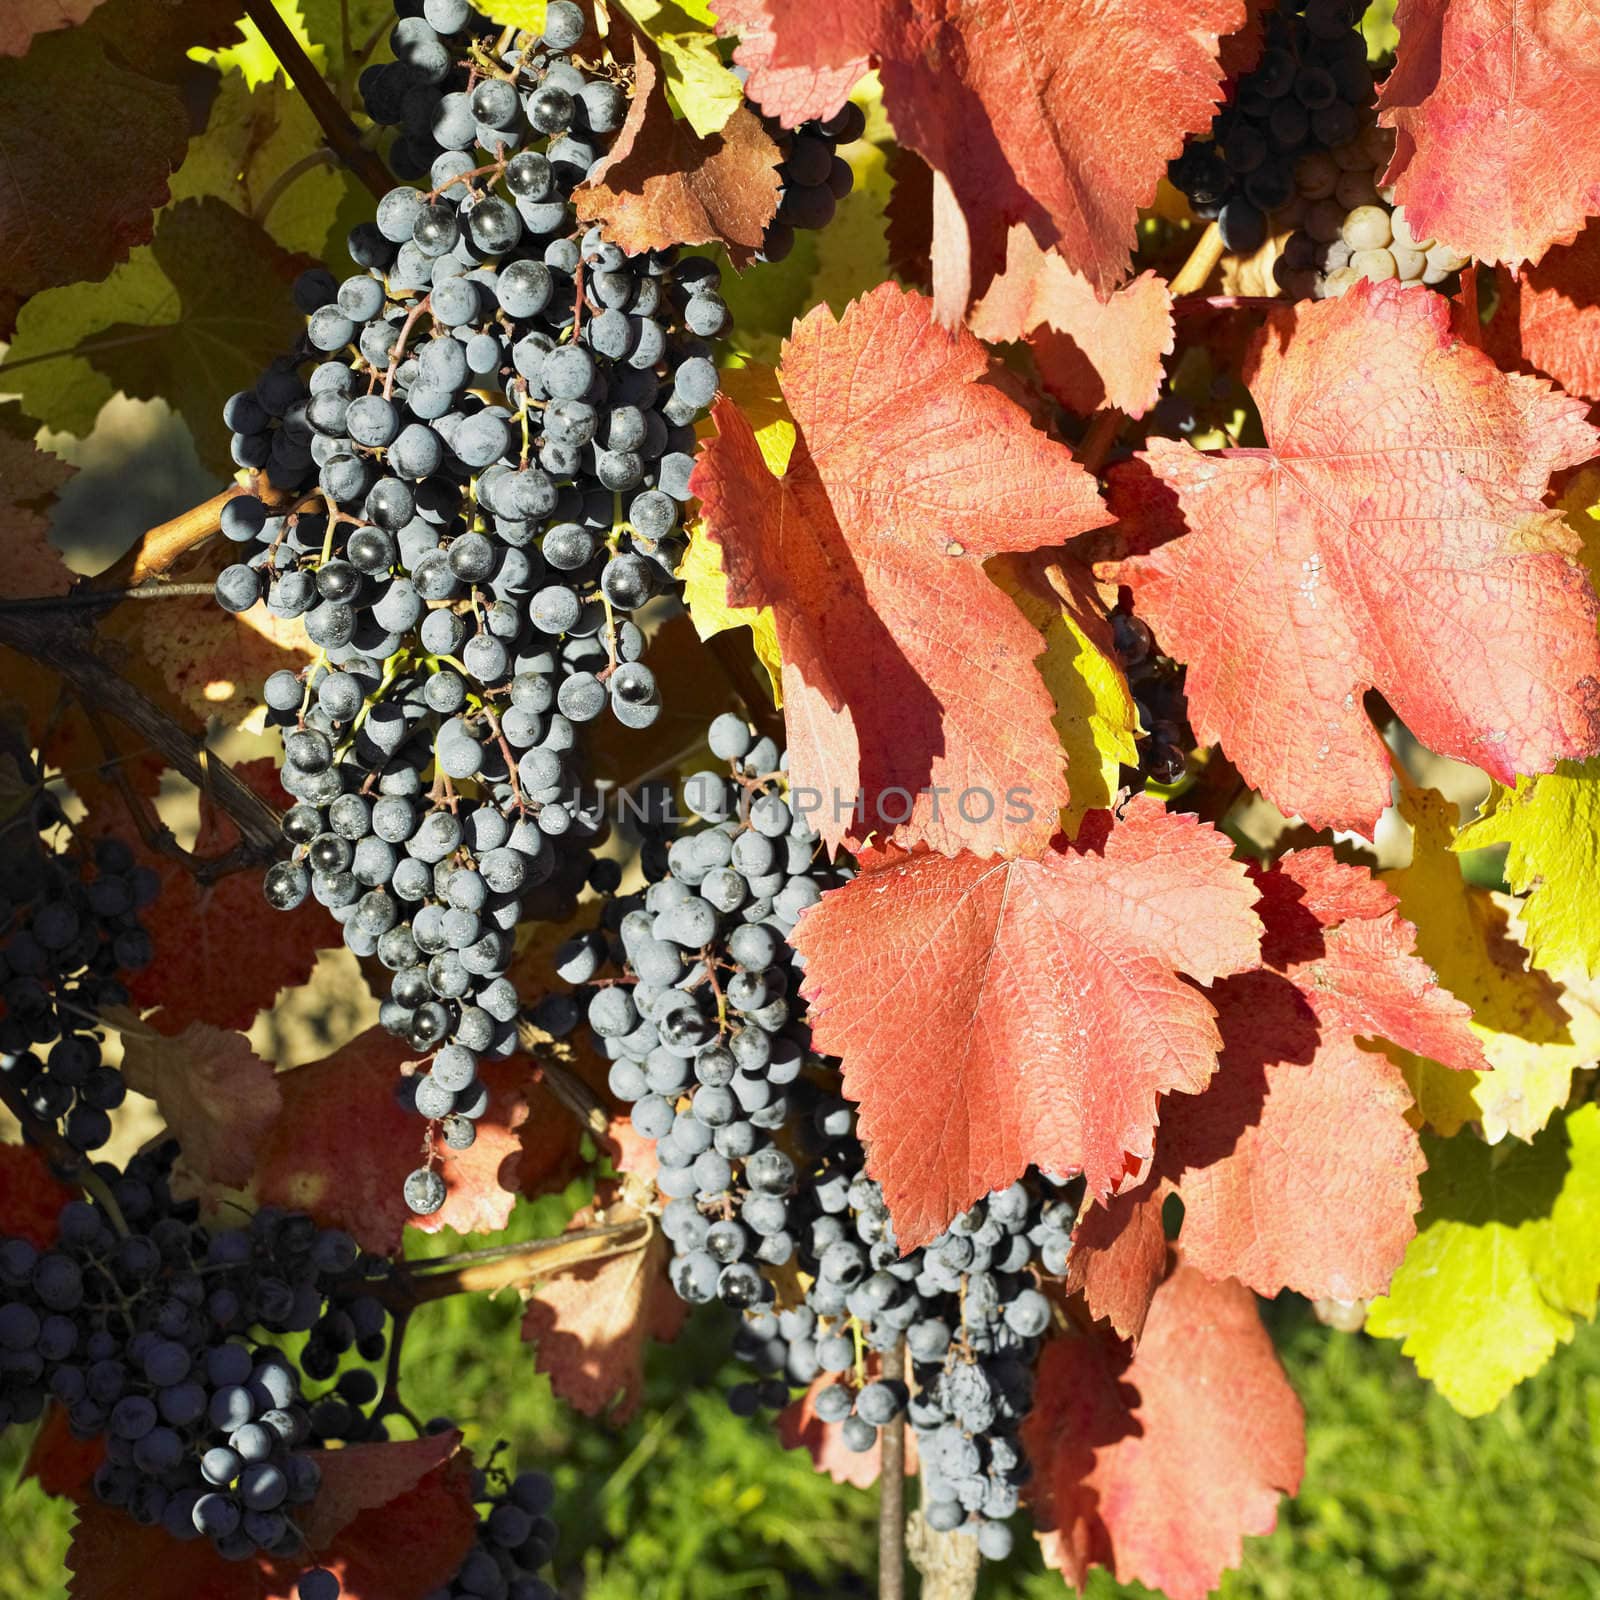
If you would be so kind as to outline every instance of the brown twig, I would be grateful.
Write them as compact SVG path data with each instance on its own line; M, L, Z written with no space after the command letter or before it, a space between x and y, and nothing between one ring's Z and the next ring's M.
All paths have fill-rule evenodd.
M96 654L86 633L57 617L0 613L0 642L59 674L83 698L114 716L214 800L239 828L244 852L266 860L277 855L281 842L278 813L227 765Z
M580 1078L559 1063L549 1059L542 1052L542 1043L537 1032L529 1021L525 1019L518 1022L518 1039L522 1048L537 1060L539 1080L558 1102L571 1113L582 1129L597 1140L607 1139L610 1119L599 1099Z
M1186 261L1169 283L1168 290L1175 301L1199 291L1205 283L1225 252L1225 248L1218 223L1212 220L1201 234Z
M487 1292L528 1284L584 1264L643 1249L654 1228L649 1217L636 1217L569 1231L551 1239L534 1240L495 1253L492 1260L444 1258L430 1265L430 1270L412 1269L405 1285L405 1299L413 1306L460 1293Z
M904 1600L906 1545L905 1491L905 1415L903 1410L883 1429L880 1474L880 1500L878 1522L878 1600ZM902 1337L883 1355L881 1377L896 1382L904 1381L905 1345Z
M91 587L102 591L136 587L166 572L185 554L219 533L221 512L226 501L243 494L252 494L274 511L291 513L304 503L300 497L273 489L263 476L256 473L249 488L235 485L147 531L139 542L110 567L91 580Z
M111 589L78 588L61 595L0 599L0 614L43 613L89 609L109 609L126 600L141 600L209 597L215 590L211 583L150 583L130 587Z
M1290 303L1282 296L1248 295L1209 295L1194 294L1176 300L1173 306L1174 315L1182 316L1209 310L1225 310L1282 307Z
M273 53L320 124L329 144L340 158L375 197L380 198L393 187L393 179L375 152L365 146L354 124L270 0L243 0L244 13L255 23Z

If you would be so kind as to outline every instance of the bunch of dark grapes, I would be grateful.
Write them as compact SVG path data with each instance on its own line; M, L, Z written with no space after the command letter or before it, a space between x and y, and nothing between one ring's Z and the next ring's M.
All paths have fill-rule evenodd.
M757 259L766 262L781 261L792 251L796 230L821 229L831 221L837 204L853 187L853 171L837 152L837 147L855 142L865 131L865 115L857 105L847 102L838 113L824 120L806 122L793 129L786 129L774 118L762 115L763 126L777 144L783 159L778 169L781 187L779 209L767 228Z
M800 1081L809 1043L797 997L798 969L785 935L803 911L848 874L820 858L820 838L782 793L782 757L775 743L730 714L711 723L710 748L728 767L695 773L685 785L687 806L705 825L666 839L671 804L656 804L640 859L651 882L643 894L610 900L601 930L573 937L557 953L557 972L573 985L596 984L587 1005L588 1025L611 1061L610 1088L632 1107L632 1124L655 1144L670 1215L738 1197L741 1221L728 1223L715 1252L681 1249L670 1267L674 1283L686 1300L748 1307L762 1298L759 1264L784 1265L796 1247L785 1213L796 1167L774 1136L791 1121L796 1098L809 1107L811 1086Z
M1266 46L1256 67L1239 79L1233 101L1216 115L1209 138L1191 141L1168 173L1200 217L1217 219L1229 250L1250 255L1273 233L1293 230L1274 273L1290 298L1335 297L1362 277L1437 284L1465 264L1465 258L1433 240L1417 240L1379 182L1393 154L1394 134L1377 126L1375 88L1360 24L1367 0L1293 0L1266 18Z
M430 1592L428 1600L556 1600L556 1590L538 1574L554 1555L559 1529L549 1514L554 1501L554 1485L545 1473L525 1471L510 1479L493 1469L475 1470L473 1498L479 1510L476 1541L449 1584ZM342 1590L337 1575L323 1567L303 1573L298 1583L298 1600L338 1600ZM429 1429L453 1427L449 1419L440 1419Z
M132 1158L121 1172L104 1162L92 1168L94 1199L68 1201L61 1211L56 1243L42 1251L21 1238L0 1238L0 1427L33 1421L50 1399L62 1406L75 1436L105 1440L106 1458L93 1477L98 1499L183 1540L208 1537L223 1556L242 1560L261 1550L287 1560L303 1547L295 1516L316 1494L320 1471L303 1449L313 1432L297 1368L276 1345L257 1338L323 1329L336 1292L361 1305L363 1276L373 1269L346 1233L320 1228L306 1216L264 1207L239 1229L210 1230L198 1221L198 1204L175 1199L168 1182L177 1147L170 1143Z
M987 1556L1004 1556L1026 1471L1017 1432L1031 1402L1033 1362L1052 1311L1036 1280L1065 1270L1077 1191L1036 1173L966 1212L934 1243L901 1256L879 1186L867 1176L853 1108L841 1095L836 1064L812 1053L799 986L802 961L788 940L795 921L850 869L828 865L807 819L788 805L783 752L736 717L718 717L708 742L729 772L699 771L685 783L686 808L696 822L669 835L670 797L653 795L641 860L650 883L644 894L609 901L600 931L573 938L557 955L558 972L589 989L587 1021L612 1066L609 1087L633 1107L634 1128L656 1143L671 1283L692 1304L718 1300L743 1314L733 1347L760 1375L729 1396L739 1412L779 1407L825 1372L836 1379L817 1393L817 1410L856 1451L871 1449L881 1428L905 1412L924 1449L925 1514L938 1529L971 1526ZM868 1375L868 1364L905 1340L913 1382Z
M64 823L58 802L40 786L30 802L31 814L12 817L0 856L0 1071L33 1116L57 1128L75 1149L86 1152L101 1147L111 1135L110 1113L122 1103L125 1094L121 1074L102 1060L101 1008L128 1002L121 976L147 966L154 949L138 915L159 893L159 875L137 864L124 841L107 837L88 848L74 841L62 852L47 848L44 836Z
M268 899L287 909L311 895L339 918L349 947L393 971L383 1022L430 1062L407 1090L436 1135L461 1148L487 1104L478 1065L513 1048L517 998L506 975L519 922L569 916L579 891L613 870L591 859L606 824L579 800L578 728L603 716L643 729L661 710L633 612L672 587L698 418L718 386L711 344L730 324L714 263L668 251L631 257L576 221L570 195L601 159L625 112L625 92L569 55L585 24L577 6L553 0L542 36L521 34L496 54L499 32L464 7L428 0L394 28L395 62L366 76L376 115L398 110L414 153L427 126L429 188L396 187L349 239L361 272L341 283L315 272L296 291L308 318L304 349L227 403L236 456L289 501L280 511L253 493L229 501L222 529L242 550L216 582L221 604L301 617L322 658L306 674L275 673L265 695L284 737L283 781L298 802L283 823L294 853L267 874ZM445 1198L439 1172L425 1163L405 1185L413 1209L435 1211Z
M1175 785L1185 774L1188 752L1196 742L1188 721L1183 665L1162 654L1147 624L1123 604L1111 611L1113 645L1133 695L1140 732L1137 740L1139 761L1131 776L1136 786L1149 780L1161 785Z

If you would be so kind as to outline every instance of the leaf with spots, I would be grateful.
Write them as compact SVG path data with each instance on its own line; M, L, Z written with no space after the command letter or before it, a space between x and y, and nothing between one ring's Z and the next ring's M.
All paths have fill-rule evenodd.
M1509 782L1515 772L1541 772L1600 747L1600 655L1594 587L1577 558L1577 539L1542 502L1552 472L1592 457L1600 437L1584 418L1584 406L1531 377L1505 374L1452 333L1447 299L1363 280L1341 298L1273 312L1248 354L1245 378L1259 408L1268 447L1205 453L1162 439L1112 473L1113 501L1132 555L1112 568L1168 651L1186 663L1189 717L1202 743L1220 743L1245 779L1288 815L1369 833L1389 799L1389 756L1362 703L1375 687L1421 742Z

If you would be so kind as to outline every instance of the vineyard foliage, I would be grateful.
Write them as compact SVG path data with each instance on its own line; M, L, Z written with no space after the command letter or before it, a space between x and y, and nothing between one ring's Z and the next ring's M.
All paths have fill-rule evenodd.
M368 1278L398 1341L413 1306L444 1292L517 1292L528 1368L597 1428L622 1424L641 1403L646 1350L720 1298L758 1375L730 1398L839 1482L871 1486L903 1437L928 1534L1005 1558L1015 1522L1071 1586L1097 1565L1181 1600L1208 1594L1302 1481L1305 1422L1256 1302L1292 1292L1400 1347L1455 1408L1479 1417L1560 1353L1600 1297L1600 627L1600 20L1581 1L1400 0L1387 36L1341 0L1017 0L604 0L565 44L560 0L236 0L17 0L0 19L0 235L0 830L137 885L141 959L62 1031L102 1041L171 1137L136 1179L204 1238L307 1227L323 1331ZM191 1538L107 1491L121 1458L60 1383L32 1409L0 1383L0 1429L41 1419L28 1470L78 1508L69 1566L74 1600L375 1600L554 1591L509 1563L547 1564L543 1494L357 1383L308 1404L378 1411L314 1433L295 1528ZM439 44L463 84L509 84L548 45L565 111L570 214L544 256L569 304L533 335L486 246L409 285L377 202L403 179L430 194L418 224L461 233L516 165L472 97L482 169L424 138L439 92L375 121L374 66ZM0 1350L32 1352L30 1268L131 1182L73 1143L99 1117L33 1090L26 999L47 923L8 885L0 902L0 1098ZM461 458L412 474L399 529L370 494L277 484L286 427L238 423L286 354L347 366L348 391L427 420L418 368L476 326L491 349L438 427ZM119 397L170 408L221 499L153 529L100 575L68 569L52 521L105 408ZM471 922L448 952L490 952L449 990L422 934L352 931L397 867L355 885L308 776L371 758L356 810L396 798L451 830L415 894ZM323 742L309 707L350 659L279 592L280 555L358 586L351 528L388 538L396 593L457 629L392 657ZM256 1024L348 944L362 1027L304 1065L271 1060ZM557 1242L404 1268L408 1235L493 1232L583 1175L594 1196ZM387 709L400 736L442 708L400 681L468 672L500 616L514 655L431 721L408 790L372 752ZM341 345L317 342L316 268L384 286ZM557 805L566 748L601 798L684 792L683 822ZM424 488L452 473L473 506L427 588ZM659 361L587 354L647 292L668 332ZM480 592L461 552L492 534L533 577ZM199 827L180 848L157 814L176 787L198 795ZM569 848L579 853L524 885L516 849ZM504 309L445 322L446 282ZM502 445L468 468L467 425L489 416ZM553 1582L583 1569L582 1530L566 1529ZM312 1326L262 1313L261 1353ZM460 222L438 195L488 173ZM513 476L542 509L489 503Z

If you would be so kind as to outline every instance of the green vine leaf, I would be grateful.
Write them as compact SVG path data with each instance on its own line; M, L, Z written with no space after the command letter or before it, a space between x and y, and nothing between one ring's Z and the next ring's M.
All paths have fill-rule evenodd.
M221 472L231 472L227 430L220 416L227 395L253 384L264 366L290 346L303 324L287 292L295 276L310 263L283 250L260 225L216 198L186 200L161 214L155 237L104 285L49 291L30 302L0 373L0 381L20 391L23 408L41 423L82 436L91 430L101 405L118 391L140 398L163 398L183 415L193 431L201 460Z

